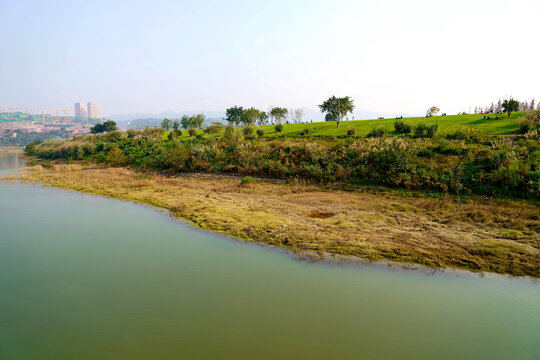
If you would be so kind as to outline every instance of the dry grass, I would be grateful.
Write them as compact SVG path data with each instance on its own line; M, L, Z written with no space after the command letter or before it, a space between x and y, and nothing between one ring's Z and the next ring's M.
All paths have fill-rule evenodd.
M471 270L540 277L539 263L540 209L536 204L500 200L478 201L469 200L460 204L453 196L440 199L405 197L387 194L370 194L357 192L325 191L316 187L261 183L240 186L240 179L214 179L178 178L137 173L131 170L119 168L96 169L75 165L56 165L49 169L35 167L21 175L23 180L41 182L52 186L145 203L171 210L172 215L190 220L199 227L224 233L241 238L294 249L358 256L372 260L387 260L436 267L450 267Z

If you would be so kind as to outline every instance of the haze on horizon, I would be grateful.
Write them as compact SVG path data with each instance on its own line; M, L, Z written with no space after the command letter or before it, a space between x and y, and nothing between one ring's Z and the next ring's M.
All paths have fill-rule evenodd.
M0 4L0 14L2 54L0 58L0 104L34 108L71 107L75 101L92 101L98 103L104 116L120 113L159 113L167 110L180 111L195 110L222 111L231 105L250 106L266 109L271 105L313 109L330 95L352 96L357 109L374 112L422 114L429 106L436 105L444 112L455 113L510 95L522 101L539 96L538 43L540 39L537 22L540 6L538 0L499 1L477 0L435 1L423 0L399 1L395 0L367 1L341 0L216 1L54 1L3 0Z

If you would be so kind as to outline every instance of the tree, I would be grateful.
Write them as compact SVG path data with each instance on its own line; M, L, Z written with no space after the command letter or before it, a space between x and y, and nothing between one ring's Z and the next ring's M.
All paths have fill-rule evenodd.
M322 113L330 114L337 124L338 129L339 127L339 123L348 113L352 113L354 107L353 100L348 96L340 98L333 96L321 104L319 107Z
M180 124L178 120L176 120L178 119L174 120L173 124L173 128L175 131L179 129Z
M335 119L333 115L329 113L328 112L325 116L325 120L326 122L330 122L335 121Z
M200 129L201 129L203 125L206 118L204 114L198 114L191 117L191 119L192 127L196 127Z
M116 131L117 127L116 122L109 120L110 121L106 121L103 123L99 123L94 126L90 130L92 134L107 132Z
M226 111L226 116L225 120L230 123L228 124L235 125L239 125L243 120L244 115L244 111L243 107L233 106L235 107L228 108Z
M520 110L519 109L520 103L512 98L508 99L505 99L502 104L502 107L505 113L506 112L508 115L508 117L510 117L512 112Z
M288 113L288 108L274 107L270 110L270 115L274 121L275 124L281 124L285 118L286 118Z
M291 114L291 118L294 123L301 123L304 113L303 109L294 109Z
M433 106L429 109L428 110L426 115L429 117L430 117L437 114L438 112L439 114L440 109L438 107L434 106Z
M252 107L250 108L245 110L243 116L243 121L244 125L254 125L258 119L260 114L259 110Z
M191 117L187 115L183 115L181 119L181 123L183 128L187 130L187 129L192 127L191 118Z
M534 97L531 101L529 110L532 111L534 111L536 106L535 105L535 101Z
M259 112L258 121L259 125L265 125L268 121L269 116L267 112L263 111L261 111Z
M173 126L173 121L169 119L165 118L165 120L164 118L161 124L161 127L165 130L170 130Z
M495 110L497 113L501 113L503 111L502 106L502 104L501 99L499 99L496 106Z

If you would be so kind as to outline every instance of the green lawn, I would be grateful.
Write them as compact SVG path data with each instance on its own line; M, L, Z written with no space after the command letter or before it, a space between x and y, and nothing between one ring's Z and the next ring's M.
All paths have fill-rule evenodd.
M495 114L484 115L480 114L436 116L430 118L418 117L405 118L401 120L414 126L419 123L432 124L438 124L439 128L439 133L449 133L454 131L461 126L478 129L489 135L508 135L515 134L518 129L519 118L523 115L524 112L513 112L510 118L505 114L499 115L499 119L495 119ZM381 126L391 135L398 135L394 131L394 118L389 118L385 119L342 121L338 129L335 122L322 122L299 124L284 124L284 130L280 133L276 133L274 125L253 126L254 129L262 128L265 132L265 137L288 136L298 136L300 131L307 128L309 132L307 136L337 136L346 135L348 129L354 129L356 136L365 136L374 128ZM180 138L189 138L188 132L183 130ZM486 115L492 118L488 120L481 119ZM165 132L164 140L169 133ZM200 129L198 133L204 133Z

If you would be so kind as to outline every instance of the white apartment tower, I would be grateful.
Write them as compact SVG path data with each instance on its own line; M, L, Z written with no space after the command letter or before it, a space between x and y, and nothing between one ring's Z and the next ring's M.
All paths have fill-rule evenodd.
M86 103L78 102L76 103L75 104L75 117L80 118L84 118L88 117L88 110L87 105Z
M88 102L87 107L87 116L90 118L99 118L99 110L98 105L92 102Z

